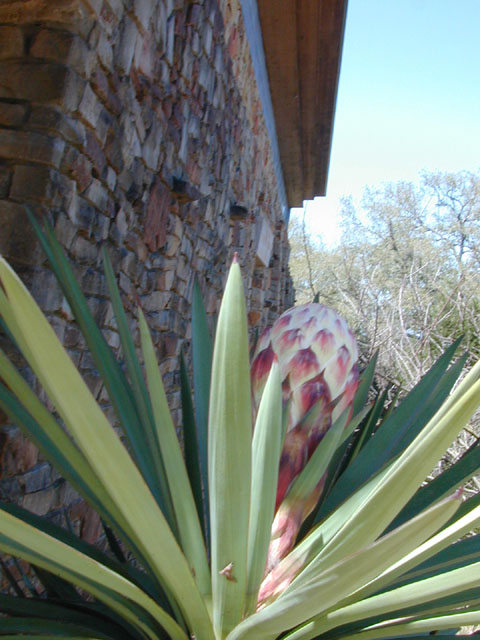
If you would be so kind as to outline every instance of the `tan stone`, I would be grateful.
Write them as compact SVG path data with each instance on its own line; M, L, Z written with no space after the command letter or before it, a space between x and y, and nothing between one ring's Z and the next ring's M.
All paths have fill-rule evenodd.
M0 129L0 156L8 160L12 160L28 162L37 162L41 164L47 164L58 168L65 146L65 142L61 139L44 135L39 133Z
M158 276L157 281L157 285L159 290L164 291L168 291L172 290L175 278L175 273L172 269L171 271L164 271Z
M0 22L5 23L28 24L39 22L54 22L68 24L72 24L87 17L88 13L87 8L83 0L12 0L0 4Z
M50 29L43 29L38 32L33 41L29 51L30 55L34 57L60 62L71 66L81 75L88 75L91 70L93 59L84 40L76 34L67 32Z
M0 26L0 59L4 59L20 57L24 54L24 40L22 31L18 28L13 26ZM1 6L0 11L1 13Z
M165 252L166 256L171 257L176 256L181 243L181 239L177 236L173 235L169 235L167 240L167 244Z
M20 62L0 61L0 98L12 98L30 100L37 102L61 105L69 109L77 108L81 95L82 87L82 81L73 71L64 66L54 63L34 63L24 61Z
M92 507L88 506L86 510L81 529L81 538L87 542L95 544L103 531L102 523L99 515Z
M25 495L22 502L22 506L29 511L30 511L39 516L43 516L49 512L54 506L57 500L57 488L51 487L44 490Z
M37 245L36 237L31 226L29 225L24 208L19 204L2 200L0 200L0 253L14 265L18 268L21 265L31 264L35 262L35 256L34 251Z

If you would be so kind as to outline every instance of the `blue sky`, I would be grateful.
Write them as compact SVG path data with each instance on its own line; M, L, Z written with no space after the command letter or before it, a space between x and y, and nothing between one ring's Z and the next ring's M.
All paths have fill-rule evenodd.
M459 171L463 169L480 171L480 0L349 0L327 195L307 204L307 221L313 233L323 232L326 242L333 242L339 236L334 221L340 208L339 197L351 194L358 203L365 186L379 186L384 182L403 180L417 181L421 170Z

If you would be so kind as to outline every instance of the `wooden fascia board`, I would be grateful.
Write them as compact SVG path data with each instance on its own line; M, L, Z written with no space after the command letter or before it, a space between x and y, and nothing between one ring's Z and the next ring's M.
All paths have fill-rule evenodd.
M347 0L325 0L320 3L319 16L319 31L317 59L318 60L316 80L316 99L314 109L316 115L315 128L312 138L315 142L315 146L310 155L313 164L309 169L310 182L306 180L306 187L311 197L318 195L325 195L326 191L333 133L338 86L343 46L347 5Z
M273 107L280 154L288 202L291 207L303 197L303 170L301 138L300 86L299 86L297 22L296 0L283 0L279 3L268 0L258 0L258 6Z
M329 160L346 10L346 0L258 0L258 7L281 160L288 202L290 206L302 206L302 200L325 194Z

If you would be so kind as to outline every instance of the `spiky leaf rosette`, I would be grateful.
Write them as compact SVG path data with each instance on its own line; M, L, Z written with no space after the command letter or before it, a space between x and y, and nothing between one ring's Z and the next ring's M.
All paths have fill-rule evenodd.
M345 411L350 415L353 400L358 384L358 348L354 337L346 322L333 309L317 303L309 303L287 310L260 338L255 351L251 369L254 412L256 412L275 355L278 359L281 375L284 407L286 412L286 434L280 462L276 502L276 514L272 529L272 535L267 564L267 571L272 570L293 546L301 524L315 506L322 492L325 474L319 479L314 489L300 495L296 492L294 500L289 499L289 492L294 482L336 419Z
M208 330L204 311L199 304L194 339L204 345L194 358L195 402L201 428L195 425L192 399L184 403L185 465L170 414L146 319L139 311L141 354L140 361L108 259L104 268L126 363L122 367L108 347L50 227L44 236L32 215L32 221L103 378L128 447L123 444L30 295L5 262L0 259L0 325L28 361L62 420L48 410L6 356L0 352L0 406L105 521L107 538L116 558L78 538L75 534L16 505L0 503L0 550L31 564L46 593L37 598L23 569L19 579L2 563L16 596L0 594L1 637L61 637L112 640L306 640L423 637L431 633L453 638L451 629L480 623L479 577L480 527L480 495L462 502L461 485L480 472L480 447L477 442L450 468L425 485L424 480L480 404L480 362L456 385L467 355L450 364L459 343L452 344L413 390L399 403L386 411L383 392L372 407L364 406L374 373L374 361L365 368L358 384L356 366L344 356L357 350L347 333L341 345L342 322L328 309L322 334L311 306L295 310L265 337L256 354L266 370L278 339L280 343L256 415L252 439L247 328L239 264L232 265L217 326L211 385ZM323 497L302 538L268 575L261 587L275 511L278 471L285 433L301 427L306 438L308 461L286 487L277 513L303 514L319 486ZM116 536L141 567L127 563ZM332 352L317 351L317 339L329 344L333 334ZM208 479L206 472L207 406L209 415ZM352 416L350 395L357 383ZM282 378L286 404L282 412ZM327 468L327 482L319 485Z

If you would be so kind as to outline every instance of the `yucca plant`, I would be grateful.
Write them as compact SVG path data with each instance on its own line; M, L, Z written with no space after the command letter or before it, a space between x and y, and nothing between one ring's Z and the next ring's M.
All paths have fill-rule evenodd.
M0 551L29 562L46 588L43 596L0 595L0 637L207 640L254 640L334 638L421 638L433 632L452 637L459 628L480 623L480 537L474 533L480 522L480 497L463 500L460 487L480 469L479 449L477 443L452 467L428 483L423 482L480 403L480 368L479 364L454 388L466 358L450 363L459 344L452 344L418 385L399 405L384 412L384 394L371 406L366 403L375 363L371 362L358 378L353 336L337 334L332 354L349 356L343 378L334 384L318 352L319 369L293 383L298 371L290 366L299 344L285 357L275 341L286 337L280 323L259 344L256 357L266 350L260 372L257 361L253 368L253 408L246 317L240 269L236 260L231 267L218 319L213 357L198 287L193 294L193 382L195 402L190 398L187 370L182 362L183 452L170 415L146 319L139 308L141 364L129 330L111 266L104 252L106 280L120 333L124 364L119 365L95 324L66 259L48 224L44 233L32 219L49 260L95 360L124 436L118 437L29 293L4 259L0 261L0 312L6 334L22 353L56 410L50 413L6 356L0 353L0 406L102 517L114 554L101 551L61 528L14 505L0 505ZM296 524L286 547L272 559L272 524L279 511ZM300 311L290 315L302 337L301 349L319 352L318 337L303 326ZM292 443L302 429L302 460L292 473ZM338 319L328 311L325 331ZM318 308L308 307L305 316L317 318ZM126 562L124 552L136 557L136 563ZM304 403L308 386L310 402Z

